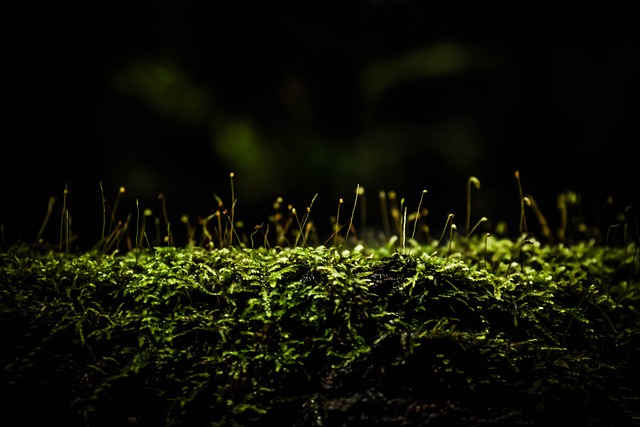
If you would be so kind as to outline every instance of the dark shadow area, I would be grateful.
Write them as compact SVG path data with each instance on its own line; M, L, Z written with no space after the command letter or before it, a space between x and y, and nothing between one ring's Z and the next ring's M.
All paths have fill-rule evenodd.
M231 207L230 171L234 173L237 218L244 220L248 229L267 220L279 195L302 212L315 196L313 220L326 230L342 196L348 213L357 184L365 188L368 222L375 226L380 215L378 192L394 190L410 210L415 209L423 189L432 230L441 230L450 212L463 225L468 177L476 176L483 185L473 193L473 217L508 221L511 231L517 232L520 206L514 171L519 170L524 193L532 196L554 227L560 221L555 197L566 190L581 194L587 220L606 229L627 205L639 206L637 184L636 131L631 122L631 83L635 76L635 47L623 12L612 19L604 13L593 20L528 16L527 21L505 20L497 26L476 17L461 19L441 14L417 1L360 1L335 9L307 4L299 9L239 4L203 7L189 1L175 4L113 5L69 25L50 19L45 11L29 21L41 36L11 48L9 86L17 90L10 119L20 131L5 135L2 163L4 191L0 213L4 242L35 239L52 194L57 200L46 238L55 242L59 234L64 187L69 186L67 204L80 245L90 245L100 238L103 210L100 185L109 204L113 204L120 186L126 187L120 207L122 216L149 208L160 214L159 193L166 195L167 209L178 233L181 215L207 216L217 208L215 194Z

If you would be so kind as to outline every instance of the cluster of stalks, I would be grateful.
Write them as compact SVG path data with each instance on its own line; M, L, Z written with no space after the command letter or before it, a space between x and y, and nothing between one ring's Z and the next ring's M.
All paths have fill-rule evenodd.
M234 188L234 174L230 173L231 199L228 209L221 197L214 193L216 205L212 213L193 222L189 216L184 215L179 219L186 232L186 247L222 248L237 245L250 248L263 247L301 247L321 245L339 247L365 244L371 239L377 242L396 242L403 252L412 244L448 243L449 253L456 241L468 239L478 230L483 230L484 242L493 232L484 226L489 218L482 216L472 225L471 199L472 189L481 190L480 180L473 175L467 180L464 232L460 235L453 212L448 214L438 240L434 241L428 221L429 210L422 205L428 190L423 190L416 208L410 210L404 198L399 199L395 191L379 191L378 196L383 228L378 236L372 236L366 225L366 195L364 187L357 185L349 215L343 213L344 198L339 198L335 216L331 218L332 232L328 239L321 240L311 214L317 194L312 198L301 216L293 205L285 203L282 197L277 198L273 205L273 212L264 223L255 225L250 234L238 232L245 226L236 216L235 210L237 201ZM141 210L136 199L136 214L128 214L124 220L118 218L118 208L125 191L125 187L120 187L112 205L108 203L100 182L102 198L102 235L95 248L99 253L108 253L125 248L129 250L176 245L173 227L167 212L167 202L164 194L159 195L161 216L154 216L152 209ZM524 193L519 171L514 172L520 204L519 229L521 240L526 242L534 234L529 230L527 212L532 211L542 236L548 244L571 243L574 234L586 234L589 230L580 211L580 196L572 192L561 193L556 199L560 217L560 227L554 232L532 195ZM639 242L637 221L634 208L630 205L619 216L620 220L598 236L606 247L613 233L621 232L623 243ZM71 214L67 204L68 190L65 186L60 224L58 251L69 252L76 238L72 230ZM36 238L36 244L47 245L42 236L54 216L55 198L49 200L47 213ZM356 228L356 214L359 210L359 223Z

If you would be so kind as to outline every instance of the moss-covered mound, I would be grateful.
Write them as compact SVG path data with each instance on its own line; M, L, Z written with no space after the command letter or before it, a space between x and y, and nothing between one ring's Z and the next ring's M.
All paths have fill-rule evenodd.
M3 349L0 353L0 424L17 418L19 426L39 421L92 426L211 426L215 425L348 426L368 425L403 426L528 426L558 423L586 426L629 426L639 422L640 390L637 364L640 359L640 271L635 244L605 248L588 242L568 246L540 244L535 240L481 238L464 240L453 249L432 244L405 248L382 247L373 251L359 246L343 251L335 247L183 249L172 247L136 250L123 254L36 252L20 245L0 253L0 331Z

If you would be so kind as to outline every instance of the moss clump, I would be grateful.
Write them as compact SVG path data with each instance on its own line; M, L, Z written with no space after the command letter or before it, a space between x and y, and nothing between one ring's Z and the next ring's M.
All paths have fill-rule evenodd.
M571 245L543 245L530 236L518 240L478 237L458 240L454 246L433 244L374 247L265 247L253 249L237 246L210 249L165 247L132 250L122 254L38 252L19 244L0 254L0 332L3 338L0 385L0 416L29 422L57 420L72 425L106 426L119 425L172 426L249 425L426 425L534 425L570 421L577 425L627 426L638 422L638 383L634 363L640 354L639 275L636 244L607 247L588 241Z

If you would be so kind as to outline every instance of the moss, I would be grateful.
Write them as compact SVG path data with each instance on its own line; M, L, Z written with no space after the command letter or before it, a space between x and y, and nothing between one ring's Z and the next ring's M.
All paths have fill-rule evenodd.
M410 249L311 247L247 248L232 246L219 249L162 247L109 255L94 251L78 254L33 251L21 246L1 253L1 329L4 342L2 381L3 413L22 418L64 418L89 425L261 425L268 421L288 425L419 425L436 418L446 425L527 425L570 419L583 425L626 425L637 420L637 381L632 380L640 344L638 328L639 271L635 244L608 249L589 242L570 246L538 244L532 237L523 257L517 240L467 238L450 251L431 245L412 245ZM53 412L32 411L47 401Z
M231 209L218 198L218 209L194 223L183 215L186 234L180 246L162 196L162 218L155 218L149 209L119 220L118 204L125 191L121 188L112 208L104 204L102 236L92 249L79 250L70 221L61 221L58 245L45 242L46 219L35 245L16 243L0 250L0 331L1 337L0 416L25 423L60 421L70 425L219 426L286 425L403 425L528 426L564 422L588 426L627 426L640 421L638 379L634 364L640 354L640 274L635 211L630 206L605 230L586 226L572 192L559 197L562 222L555 235L533 200L520 191L521 211L519 233L510 236L504 222L493 223L484 217L471 227L470 185L480 188L477 178L469 178L465 229L459 231L450 213L438 239L433 239L422 197L415 212L409 213L404 199L381 191L382 231L367 226L363 208L356 216L360 186L351 207L338 206L329 236L321 237L311 216L314 197L303 215L279 198L269 219L248 232L236 217L232 175ZM526 218L526 206L534 209L541 241ZM62 218L70 218L64 202Z

